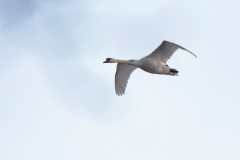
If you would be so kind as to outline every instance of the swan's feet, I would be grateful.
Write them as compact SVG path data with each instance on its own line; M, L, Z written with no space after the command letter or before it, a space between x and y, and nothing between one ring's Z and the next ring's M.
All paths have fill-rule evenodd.
M177 73L180 72L175 69L171 69L170 67L170 72L177 74L179 74Z

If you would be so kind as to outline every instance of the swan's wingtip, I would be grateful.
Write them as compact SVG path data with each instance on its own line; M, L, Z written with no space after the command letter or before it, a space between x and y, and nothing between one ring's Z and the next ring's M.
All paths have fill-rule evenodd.
M117 96L122 96L126 93L124 92L122 93L116 93Z

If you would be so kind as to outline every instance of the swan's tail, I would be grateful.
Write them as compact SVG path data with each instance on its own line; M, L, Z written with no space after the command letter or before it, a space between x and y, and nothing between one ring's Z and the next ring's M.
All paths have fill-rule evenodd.
M178 72L180 71L175 70L177 69L170 68L170 74L173 76L178 76Z

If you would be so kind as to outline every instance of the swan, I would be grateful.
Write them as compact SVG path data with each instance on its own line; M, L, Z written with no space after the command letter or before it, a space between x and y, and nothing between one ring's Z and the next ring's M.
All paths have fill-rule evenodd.
M197 56L193 53L186 49L181 46L171 42L164 40L151 54L142 58L138 60L134 59L128 60L123 60L111 58L106 58L106 60L102 63L118 63L117 66L115 77L115 91L118 96L121 95L125 94L126 87L131 74L135 69L139 68L147 72L154 74L161 74L174 76L178 76L178 72L175 68L170 68L166 63L177 49L181 49L187 51L197 58Z

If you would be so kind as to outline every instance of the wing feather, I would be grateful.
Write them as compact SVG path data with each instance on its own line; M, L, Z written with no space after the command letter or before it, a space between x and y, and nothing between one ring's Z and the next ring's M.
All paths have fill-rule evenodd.
M160 45L160 46L155 49L151 54L147 56L149 58L161 61L165 63L166 63L177 49L179 49L179 48L189 52L196 57L198 57L195 54L179 45L176 44L168 41L163 41Z
M125 93L126 87L131 74L134 70L138 68L138 67L126 64L120 63L118 63L117 66L117 68L115 76L115 91L117 95L121 95ZM128 60L133 62L137 60Z

